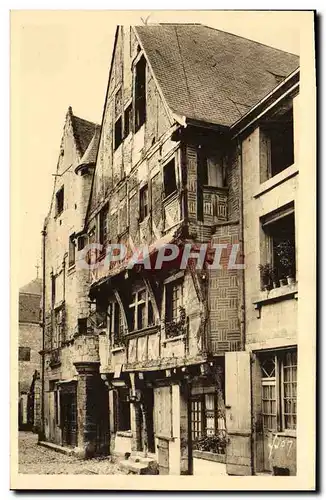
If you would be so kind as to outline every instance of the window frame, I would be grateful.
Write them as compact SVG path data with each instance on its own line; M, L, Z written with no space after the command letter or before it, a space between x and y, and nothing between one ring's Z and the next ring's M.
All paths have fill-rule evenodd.
M269 376L263 377L261 374L261 387L265 387L269 385L275 387L275 398L276 412L274 415L276 423L275 429L269 429L278 432L296 432L297 424L297 389L295 396L295 413L285 413L284 378L284 368L287 368L284 363L287 356L295 356L296 364L287 367L295 369L296 376L297 374L297 349L289 349L278 353L270 354L270 356L265 355L260 359L261 372L262 374L262 367L263 361L269 358L274 359L275 367L275 376L271 377ZM286 415L292 416L292 422L295 420L294 426L288 426L286 422ZM297 388L297 376L295 380L296 381L286 382L295 384ZM262 404L262 418L264 421L264 410ZM263 392L261 389L261 398L263 404ZM289 399L293 399L292 395ZM292 401L292 407L294 406Z
M293 278L296 279L297 271L297 266L296 257L297 253L296 238L296 230L295 207L294 202L290 202L290 203L282 207L275 211L269 213L260 218L260 224L263 244L261 247L261 263L270 263L273 269L275 268L279 276L278 279L282 279L282 275L285 271L284 268L282 274L282 267L277 264L275 257L275 250L274 246L275 242L275 235L271 234L274 229L276 224L281 223L281 221L289 217L293 217L293 239L294 253ZM284 241L291 239L288 236ZM288 234L292 236L292 233Z
M73 234L69 236L69 242L68 261L68 266L69 268L74 266L76 261L76 251L75 234Z
M143 52L139 57L137 61L134 66L134 81L133 104L133 116L134 134L139 131L146 121L147 93L146 83L147 67L147 63ZM138 82L138 77L140 80L140 64L144 64L144 78L143 85Z
M53 309L53 323L52 346L53 349L60 348L63 342L66 340L65 335L65 304L63 303ZM61 316L59 323L57 318Z
M148 217L149 213L149 193L148 184L146 184L140 188L139 193L139 221L142 222ZM145 199L146 203L143 203ZM145 193L147 195L144 197Z
M125 139L132 133L133 127L133 111L132 102L130 102L124 109L123 131L123 138Z
M175 155L173 155L173 156L169 158L170 159L166 161L162 167L163 169L163 185L164 199L166 199L173 196L178 191L177 170L177 164ZM168 193L166 188L169 184L166 181L167 178L166 171L173 162L174 170L174 189L172 189L172 184Z
M208 391L204 391L200 394L192 395L190 397L190 424L191 438L192 442L202 438L215 436L221 433L226 433L225 420L224 421L223 427L219 427L220 420L219 415L218 398L217 389L212 389ZM208 418L213 418L208 416L209 412L213 412L214 424L213 433L209 433L207 432L209 428L207 425ZM193 409L193 403L199 403L200 409L200 420L193 420L193 414L195 413ZM207 404L207 397L213 397L213 409L208 409ZM200 422L199 429L193 429L193 424Z
M132 296L133 302L129 303L130 318L131 324L131 333L143 330L151 327L155 325L153 306L149 293L146 287L142 287L132 292ZM144 323L140 328L139 317L139 309L144 307ZM145 292L145 299L139 299L139 296ZM152 317L152 321L150 323L150 316Z
M178 322L180 319L180 308L183 308L184 305L183 300L184 284L184 280L183 276L181 277L177 277L174 279L165 283L165 322ZM174 294L175 290L180 290L180 295L179 306L177 305L175 309L173 306ZM179 311L174 316L174 311L178 311L179 307Z
M103 247L101 253L101 254L105 253L105 251L109 243L109 229L108 225L109 219L109 205L107 202L101 209L99 213L98 224L98 229L99 227L98 234L99 242L102 246Z
M18 357L19 362L30 362L31 360L31 348L28 346L19 346ZM23 358L29 358L27 359L21 359ZM24 357L23 355L24 352Z
M288 105L286 110L282 113L278 112L273 117L269 117L262 122L259 128L259 153L260 175L260 183L263 183L279 174L291 166L295 163L294 129L294 117L293 102L291 101ZM278 140L282 136L283 146L286 145L290 150L281 156L285 157L288 156L293 161L280 169L274 164L272 156L275 151L275 144L277 144L277 135L279 135ZM283 123L283 135L282 132L282 120L287 114L291 114L291 119ZM291 126L292 130L287 130L284 133L284 129L290 129ZM291 143L289 141L288 133L289 134ZM280 148L281 141L278 145Z
M107 325L109 336L111 340L112 347L119 347L123 344L124 324L124 320L121 308L119 302L116 300L110 300L108 304L107 315L108 318Z
M116 118L114 125L114 151L116 151L122 143L124 138L123 131L123 124L122 115L120 115L120 116ZM117 133L119 130L119 134Z
M62 214L64 210L64 185L63 185L57 190L56 195L56 217Z

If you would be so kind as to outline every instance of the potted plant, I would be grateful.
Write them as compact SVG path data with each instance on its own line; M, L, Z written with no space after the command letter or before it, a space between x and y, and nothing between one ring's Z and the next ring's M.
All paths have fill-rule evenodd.
M279 283L280 281L280 286L282 287L287 285L287 279L285 277L281 277L283 278L280 278Z
M278 244L276 248L276 252L278 256L280 264L284 270L285 274L288 284L294 283L295 279L294 280L295 258L295 248L293 242L289 240L284 240Z
M278 271L276 267L272 267L271 272L271 278L273 286L273 288L277 288L279 286Z
M269 290L271 287L271 274L272 268L271 264L267 263L265 264L259 264L258 268L260 269L261 285L263 290Z

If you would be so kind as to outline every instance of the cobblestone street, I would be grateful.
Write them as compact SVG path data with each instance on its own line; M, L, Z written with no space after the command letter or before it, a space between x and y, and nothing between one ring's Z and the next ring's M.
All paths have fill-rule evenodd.
M116 464L111 462L109 458L102 459L80 460L73 456L68 456L37 444L38 436L30 432L19 432L19 473L26 474L100 474L104 475L123 474L118 468Z

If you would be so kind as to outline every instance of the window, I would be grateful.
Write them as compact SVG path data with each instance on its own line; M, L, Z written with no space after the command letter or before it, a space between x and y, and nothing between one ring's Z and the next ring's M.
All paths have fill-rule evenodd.
M129 388L120 388L114 391L114 396L115 418L115 425L116 431L126 431L131 429L130 415Z
M182 287L182 280L177 280L170 283L166 284L166 321L170 322L173 321L178 321L180 318L180 312L181 314L180 308L182 308L182 296L183 292Z
M56 281L55 277L51 272L51 296L52 304L55 304L56 296Z
M104 252L108 243L108 205L106 205L101 211L99 217L99 239L101 245L102 243L103 247L102 253L103 252Z
M260 152L261 172L261 182L267 181L265 180L276 175L294 163L294 149L293 126L293 110L292 107L279 116L275 116L268 120L261 128Z
M74 235L71 235L69 238L69 267L73 266L75 263L75 244Z
M148 327L154 324L153 310L149 295L146 289L137 291L132 294L132 302L129 306L131 314L131 331L140 330Z
M149 212L148 201L148 187L147 185L140 189L140 221L143 221L147 216Z
M273 273L272 279L276 281L290 277L294 279L296 274L295 237L295 222L294 205L291 204L284 207L280 210L272 213L262 218L262 228L265 236L266 246L266 261L270 263L272 267Z
M87 332L87 318L78 318L78 333L81 334L86 334Z
M209 155L203 151L201 148L198 155L199 165L199 173L198 171L199 179L200 186L222 187L225 185L224 180L223 163L223 159L215 155Z
M62 213L64 209L64 187L62 187L56 194L56 215L58 215Z
M30 361L30 351L31 351L30 347L19 347L19 361Z
M296 407L297 401L297 350L289 350L276 355L266 355L261 357L262 389L262 417L264 430L272 430L277 431L292 430L296 430L296 419L297 411Z
M132 130L132 104L131 104L125 109L124 114L124 138L128 137L129 134Z
M80 236L79 238L78 236L77 245L78 251L84 250L83 249L85 246L85 236Z
M173 193L177 190L176 178L175 167L175 159L173 158L170 162L165 165L163 169L164 185L164 191L165 197L166 197Z
M54 323L53 336L52 341L53 339L53 343L52 347L55 348L59 347L64 340L65 342L65 310L63 306L60 307L54 310Z
M146 119L146 61L143 55L136 65L135 72L135 132L137 132L144 123Z
M118 302L114 301L109 303L108 311L109 327L109 331L112 342L113 347L122 345L123 335L123 321L121 312L120 307Z
M296 429L296 407L297 385L297 352L287 352L283 360L283 405L283 413L282 411L283 423L284 429Z
M120 116L115 123L114 134L114 148L115 150L119 147L122 142L122 117Z
M218 402L217 391L216 391L191 397L191 436L194 448L202 449L209 452L211 448L216 452L225 453L225 443L223 443L226 434L225 425L225 420L218 408ZM208 449L206 450L199 443L205 439ZM220 439L214 439L217 435ZM212 440L209 442L209 437Z

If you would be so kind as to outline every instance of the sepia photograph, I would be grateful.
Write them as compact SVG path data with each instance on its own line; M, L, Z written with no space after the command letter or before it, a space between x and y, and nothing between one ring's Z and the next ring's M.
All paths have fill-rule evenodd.
M12 220L12 259L11 384L11 489L211 489L315 489L316 279L315 275L316 243L316 169L314 11L74 11L11 11L11 176Z

